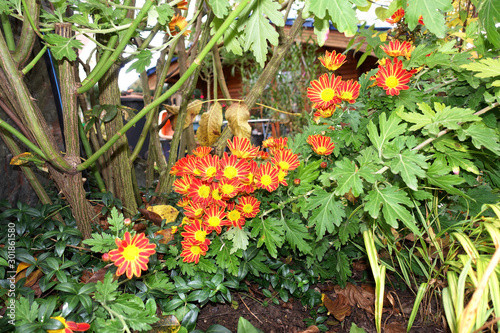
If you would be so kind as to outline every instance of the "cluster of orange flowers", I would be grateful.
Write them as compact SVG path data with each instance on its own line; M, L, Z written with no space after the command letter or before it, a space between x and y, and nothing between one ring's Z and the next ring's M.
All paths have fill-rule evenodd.
M180 234L183 238L181 256L184 262L193 262L198 263L201 256L206 254L211 241L206 237L213 231L220 235L224 226L242 228L247 218L254 218L259 211L260 203L252 194L258 189L264 189L270 192L275 191L279 185L288 185L285 179L289 171L296 169L299 165L298 156L287 148L287 138L270 138L263 142L263 148L269 148L271 160L257 164L256 158L266 159L270 156L251 144L249 139L234 137L233 141L228 140L228 147L232 154L224 153L222 158L211 154L211 147L199 147L193 151L193 155L189 155L181 159L173 166L171 173L179 177L173 182L174 191L184 196L177 204L185 209L185 217L182 224L184 231Z
M317 109L314 115L316 117L330 118L335 111L343 101L353 104L359 95L360 84L355 80L342 81L342 77L331 74L325 73L318 78L320 79L311 81L311 86L307 90L307 96L313 104L313 107ZM326 50L325 57L318 57L324 67L331 71L335 71L342 65L345 63L346 55L338 54L334 51L330 52Z

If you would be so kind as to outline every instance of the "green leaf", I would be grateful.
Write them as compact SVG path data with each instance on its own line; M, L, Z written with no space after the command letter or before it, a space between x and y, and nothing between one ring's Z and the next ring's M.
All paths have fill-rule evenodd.
M238 329L237 327L238 333L259 333L259 330L258 330L247 320L243 317L240 317L238 321ZM263 289L266 290L268 289Z
M479 2L478 12L479 20L487 33L488 39L492 44L498 48L500 48L500 34L497 29L497 26L500 20L500 2L497 0L483 0Z
M77 58L77 54L73 48L82 49L83 43L73 38L68 38L55 34L49 34L44 35L44 40L48 43L51 51L55 59L60 60L66 58L71 61L75 61Z
M233 245L230 251L230 255L236 252L240 249L244 251L245 250L247 249L249 242L248 243L249 234L250 234L247 230L234 227L232 227L224 233L223 237L232 241Z
M208 0L208 3L214 14L217 18L221 18L221 19L228 15L228 10L229 2L226 0Z
M473 123L467 128L463 128L458 131L458 136L459 140L464 141L468 137L470 137L474 146L478 149L482 149L482 145L483 146L493 152L497 155L500 155L500 150L499 135L497 130L488 127L483 123Z
M393 173L398 174L402 177L403 181L407 184L410 189L417 190L418 188L417 177L421 178L425 178L426 174L427 173L423 170L428 168L428 164L426 162L427 157L412 150L406 149L401 152L394 153L386 152L383 157L390 159L387 163Z
M229 253L231 249L230 240L223 243L217 239L213 241L210 247L210 255L216 255L216 265L223 269L227 269L228 272L233 275L237 275L239 266L241 261L237 258L237 255L241 254L241 250L239 250L234 254Z
M97 233L95 233L91 234L92 238L84 240L83 243L87 245L91 246L91 250L94 252L107 252L112 249L116 248L115 237L112 235L103 232L102 235Z
M316 233L319 239L324 235L327 230L330 234L334 232L334 225L339 226L345 215L344 207L340 201L335 200L335 193L329 193L322 189L313 193L314 197L311 196L307 205L308 210L312 211L312 215L309 221L309 226L315 226Z
M168 24L175 13L174 9L167 3L164 3L160 5L155 7L156 11L158 15L157 18L158 22L162 25L164 25Z
M251 49L258 63L263 67L265 63L268 50L267 44L268 40L271 45L277 45L279 36L272 24L279 26L284 26L284 21L280 11L280 7L279 3L269 0L253 0L253 2L242 12L241 17L247 17L249 14L249 18L245 21L246 25L245 27L241 26L240 28L244 28L245 39L244 44L244 49L247 51Z
M352 220L347 220L343 221L338 230L338 232L339 238L342 244L346 244L350 239L352 239L358 234L359 230L359 224L357 220L351 219Z
M441 159L436 159L427 171L427 179L430 184L435 185L449 193L464 196L464 193L452 186L462 184L465 180L460 177L456 175L449 175L450 170L444 163Z
M143 49L136 55L136 59L126 71L127 73L135 69L137 73L140 73L146 70L146 68L150 65L152 58L153 55L151 51L147 49Z
M337 30L340 32L344 32L346 36L353 36L356 32L358 19L357 19L355 10L351 1L345 0L309 0L309 9L318 19L328 19L327 11L332 21L336 26Z
M461 168L462 169L478 175L479 171L476 165L471 161L472 157L470 154L466 153L459 152L457 151L447 150L446 153L442 153L438 152L434 154L435 157L440 158L445 158L453 172L453 173L458 174Z
M284 232L284 228L281 220L271 217L264 220L257 218L253 219L251 223L252 228L251 236L255 237L259 236L257 246L260 247L265 244L267 249L272 257L277 258L277 247L281 247L285 239Z
M307 227L299 220L295 219L287 218L282 221L285 233L285 238L286 240L294 250L297 249L303 253L311 253L311 248L308 243L312 238L308 231Z
M320 47L323 46L327 39L330 31L330 20L326 19L315 18L313 23L314 29L314 34L315 34L317 38L317 42Z
M421 234L415 223L415 219L405 206L410 207L414 207L411 201L407 196L406 192L394 186L388 186L381 188L377 186L374 187L365 198L366 202L364 209L366 212L367 210L374 220L379 218L380 209L382 206L382 211L385 223L394 228L398 229L398 220L399 220L414 233L417 235Z
M116 291L118 287L118 281L113 281L113 273L107 272L103 281L98 281L96 284L96 292L94 296L95 300L101 302L108 303L114 301L118 297L119 293Z
M390 140L404 133L406 129L407 125L406 124L400 125L401 119L395 114L402 110L402 107L399 107L396 111L390 115L389 119L386 118L386 114L382 113L379 117L380 135L373 121L370 121L367 127L368 129L368 136L375 147L379 153L379 157L382 157L382 151L385 144Z
M354 162L345 157L342 161L335 161L335 167L329 175L330 178L337 181L337 187L335 191L335 195L343 195L351 191L354 196L356 197L363 193L363 183L362 178L366 179L369 183L374 181L373 168L371 165L365 165L358 168Z
M405 16L405 19L408 24L408 28L411 30L415 29L419 18L422 14L425 27L439 38L443 38L445 35L445 20L442 11L444 12L453 10L453 7L450 1L446 0L408 0Z

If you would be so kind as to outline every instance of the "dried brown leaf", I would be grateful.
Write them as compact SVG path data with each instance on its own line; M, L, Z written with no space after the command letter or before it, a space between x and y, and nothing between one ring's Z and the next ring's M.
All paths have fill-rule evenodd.
M13 157L10 162L10 165L22 165L28 163L29 163L29 159L34 157L34 155L30 152L25 152L21 154Z
M89 272L85 275L85 280L83 274L82 277L81 282L84 283L97 283L97 281L99 281L103 282L105 277L106 272L108 271L109 267L113 266L113 264L111 263L100 269L96 272ZM89 278L89 273L90 273L90 277Z
M147 209L149 211L158 214L161 218L166 220L166 223L176 222L175 221L179 213L177 209L172 206L168 205L156 205L152 206L148 206Z
M351 314L352 307L347 298L343 294L338 294L334 302L325 294L323 298L323 303L327 309L329 313L335 317L341 323L345 318Z
M208 122L209 114L207 113L203 113L205 114L202 114L196 134L199 144L203 146L210 146L209 143L207 130L208 126Z
M138 210L139 210L146 220L153 222L155 225L160 226L163 219L162 218L160 215L154 212L150 211L146 209L139 208Z
M156 236L161 235L163 238L159 240L159 243L164 244L166 244L175 238L171 231L171 227L167 229L159 230L153 234Z
M193 123L195 118L199 113L201 109L202 105L202 101L198 100L194 100L188 104L186 112L187 112L183 128L184 130L188 127ZM163 104L168 113L173 114L171 122L172 124L172 130L176 128L177 119L179 112L179 106L173 106Z
M337 294L341 294L345 296L349 301L350 305L359 307L371 314L374 314L375 294L361 287L348 283L344 289L341 289L340 286L335 286L335 291Z
M234 136L250 139L251 135L251 128L248 122L250 118L250 113L248 107L245 103L241 102L242 103L233 103L227 110L225 115L228 122L229 127Z
M208 112L209 116L208 115L207 131L208 143L208 147L215 143L221 134L221 130L223 118L222 113L222 106L216 101L210 108Z
M310 326L305 330L298 333L316 333L320 332L319 328L317 326L313 325Z
M387 333L405 333L406 331L405 325L399 322L393 322L391 323L386 325L385 328L384 332Z

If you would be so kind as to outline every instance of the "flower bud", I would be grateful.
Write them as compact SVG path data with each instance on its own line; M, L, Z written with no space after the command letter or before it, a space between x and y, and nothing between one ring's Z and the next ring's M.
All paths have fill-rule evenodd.
M325 169L327 168L327 163L325 162L321 162L320 167L320 168Z
M294 184L296 185L300 185L301 181L299 178L295 178L294 180Z
M107 252L102 255L102 259L104 262L108 262L110 261L110 257L108 252Z
M126 218L125 220L124 218L124 225L126 226L130 226L132 222L130 218Z

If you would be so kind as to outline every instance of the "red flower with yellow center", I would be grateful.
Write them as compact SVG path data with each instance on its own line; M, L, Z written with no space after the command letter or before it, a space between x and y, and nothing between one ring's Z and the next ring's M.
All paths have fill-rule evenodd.
M260 203L255 197L251 196L243 196L238 199L238 203L236 207L241 213L243 217L248 218L254 218L259 212Z
M238 179L234 178L235 179L227 179L223 178L219 183L219 189L221 197L226 200L234 197L239 194L239 193L241 189L241 183Z
M199 220L195 220L189 225L184 226L184 232L181 233L181 236L187 239L189 238L200 244L205 244L206 246L210 245L211 241L205 237L209 234L207 232Z
M386 94L392 96L399 95L400 90L406 90L410 88L405 84L408 83L412 75L412 73L403 69L402 62L397 60L399 59L395 58L393 63L390 59L385 61L385 66L379 65L379 70L376 77L377 86L381 87L386 90Z
M391 24L395 24L401 21L403 18L405 14L405 12L403 8L399 8L391 17L391 18L386 19L386 23L387 22Z
M189 3L185 0L183 0L178 3L177 3L176 7L181 10L188 10L187 6L188 4Z
M186 195L189 191L190 188L193 181L193 177L188 175L186 175L176 179L173 184L174 191L182 195Z
M219 170L218 171L219 163L219 157L215 155L207 155L202 158L198 158L197 163L197 167L196 167L200 172L200 176L203 181L207 181L209 182L213 181L217 174Z
M193 155L198 156L196 157L202 158L210 154L213 148L205 146L200 146L193 150L192 151Z
M191 201L189 197L183 197L175 204L180 207L185 207L191 203ZM174 182L175 184L175 181Z
M221 228L226 225L230 225L230 222L225 219L226 215L223 208L213 205L208 207L205 214L203 219L203 223L206 227L206 230L209 234L213 230L215 230L217 234L220 234L222 230Z
M187 155L189 156L186 156L186 159L183 164L182 169L177 175L179 176L188 175L200 176L201 175L201 171L197 168L198 158L196 157L191 155Z
M406 41L401 42L398 40L392 40L388 44L382 45L380 46L383 51L388 55L392 57L404 56L408 59L409 59L413 50L413 47L411 43Z
M187 27L188 23L185 17L181 16L177 13L172 19L169 24L169 29L172 36L174 36L181 32L183 29ZM184 36L188 36L191 31L190 30L186 30L183 34Z
M276 151L272 159L271 158L271 162L281 170L287 171L291 171L296 169L300 164L298 160L298 156L288 149L282 149L284 150L280 150Z
M204 243L200 243L192 238L188 238L181 242L183 251L181 252L180 256L184 258L182 262L193 262L197 264L199 261L201 255L205 256L209 246Z
M259 151L256 157L258 159L265 160L269 158L269 153L265 151Z
M325 52L325 57L321 56L318 58L324 67L331 71L335 71L336 70L343 65L346 61L346 56L342 54L336 54L335 50L334 49L331 53L328 51Z
M262 142L262 147L265 148L270 148L274 143L275 138L274 137L270 137L266 139Z
M340 76L335 77L335 75L330 76L326 73L321 75L318 80L311 81L311 87L307 87L307 97L314 103L313 107L320 109L325 109L334 104L340 104L340 99L336 93L336 88L341 80Z
M185 211L184 213L187 217L195 219L198 219L202 217L204 213L204 210L206 206L200 202L194 201L193 200L190 204L185 207L184 206Z
M240 211L234 207L232 207L232 209L227 211L227 218L231 225L237 228L242 229L242 227L245 223L245 219L242 215Z
M222 196L220 188L220 183L216 182L215 182L211 184L211 197L209 205L212 204L218 205L220 207L224 207L226 206L226 202Z
M183 174L184 168L187 162L191 157L189 155L187 156L182 158L177 161L171 169L169 174L181 176Z
M359 97L359 93L360 85L357 81L351 80L347 80L349 81L341 81L338 85L336 91L337 94L340 98L342 100L352 104Z
M240 192L245 192L249 194L254 192L256 188L255 185L254 180L254 176L258 169L258 164L254 160L250 160L249 163L250 167L250 171L245 180L241 181L241 185Z
M147 264L149 261L149 256L155 253L156 244L150 244L144 233L138 234L131 238L130 232L125 232L123 240L115 239L115 242L118 248L109 252L109 256L110 258L118 268L116 273L117 277L125 273L128 279L130 279L134 276L139 277L141 276L141 270L147 270Z
M330 118L338 107L338 105L331 105L331 106L325 109L317 109L315 113L314 114L315 117Z
M264 163L266 164L261 164L259 169L255 175L255 180L257 187L265 189L269 192L276 190L279 185L278 175L278 171L276 167L275 167L270 163Z
M210 185L197 178L194 178L188 191L188 194L193 202L200 202L206 205L209 203L211 196L211 190Z
M228 139L228 147L233 155L241 159L252 159L256 157L259 151L258 147L253 146L248 138L242 138L235 136L232 141Z
M288 186L288 183L287 183L285 178L288 174L288 172L282 169L278 169L278 178L279 184L284 186Z
M65 333L82 332L87 330L90 329L90 325L87 323L78 323L71 321L66 321L64 317L59 316L55 316L57 317L51 317L49 318L54 319L60 322L64 325L64 328L56 330L47 330L48 333Z
M242 159L239 160L235 155L229 155L225 152L223 157L219 163L218 179L234 179L243 180L247 177L250 168L248 163L246 160Z
M307 140L307 144L308 143L312 146L313 151L319 155L324 155L322 156L330 155L333 151L335 146L330 137L317 134L318 135L310 135Z

